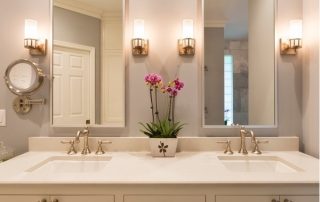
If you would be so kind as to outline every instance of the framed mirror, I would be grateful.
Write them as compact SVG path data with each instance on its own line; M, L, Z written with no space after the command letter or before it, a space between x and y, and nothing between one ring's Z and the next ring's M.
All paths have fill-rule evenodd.
M86 120L90 120L91 126L96 127L125 127L125 58L123 41L124 37L124 24L123 0L53 0L52 7L53 19L52 82L51 122L53 127L81 127L85 125Z
M23 59L19 59L10 64L7 68L5 74L5 82L10 91L15 94L21 96L30 95L36 91L42 84L44 79L44 76L41 69L34 63L28 60Z
M203 67L203 114L202 118L204 127L220 127L231 126L232 124L249 125L252 127L275 127L277 123L276 88L275 25L276 0L203 0L204 8L204 25L203 32L204 36Z

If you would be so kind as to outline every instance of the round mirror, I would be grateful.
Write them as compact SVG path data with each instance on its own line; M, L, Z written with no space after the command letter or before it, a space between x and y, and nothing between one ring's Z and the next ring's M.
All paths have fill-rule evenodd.
M30 61L22 59L21 59L12 63L8 66L6 71L5 74L5 78L6 84L11 92L18 95L29 95L31 94L40 87L43 82L43 78L42 69L38 68L36 64Z

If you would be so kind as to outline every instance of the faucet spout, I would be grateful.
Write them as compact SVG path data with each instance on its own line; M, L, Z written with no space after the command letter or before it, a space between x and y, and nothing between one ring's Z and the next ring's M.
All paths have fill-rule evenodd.
M91 152L91 151L89 147L89 133L90 133L87 125L83 130L79 130L77 133L76 138L75 136L75 140L78 144L80 141L80 137L83 137L84 142L83 149L81 153L82 154L84 155L92 153Z
M246 137L248 133L248 132L243 125L242 127L241 125L240 132L240 146L239 153L246 154L248 154L246 147Z

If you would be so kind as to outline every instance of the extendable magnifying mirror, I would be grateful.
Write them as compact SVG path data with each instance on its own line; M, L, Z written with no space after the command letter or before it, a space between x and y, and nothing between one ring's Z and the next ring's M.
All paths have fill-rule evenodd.
M25 114L29 112L34 104L45 104L45 99L31 99L30 96L35 92L42 86L45 76L43 73L41 68L36 64L28 60L20 59L13 62L8 66L6 70L4 79L7 86L10 91L18 96L13 102L13 107L16 112L21 114Z

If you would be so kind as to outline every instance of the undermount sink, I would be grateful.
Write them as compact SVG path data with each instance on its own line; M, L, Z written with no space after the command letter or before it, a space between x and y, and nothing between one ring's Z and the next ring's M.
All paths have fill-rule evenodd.
M26 172L55 173L55 174L62 173L85 173L98 172L104 169L109 161L111 160L111 157L105 156L54 156L45 160L26 170Z
M218 156L218 158L226 168L227 169L234 172L261 172L284 173L291 173L298 172L302 171L302 169L298 167L283 159L276 156Z

